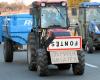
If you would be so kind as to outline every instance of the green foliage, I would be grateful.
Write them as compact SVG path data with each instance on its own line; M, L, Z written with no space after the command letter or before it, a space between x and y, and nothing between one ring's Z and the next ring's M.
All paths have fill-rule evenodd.
M5 8L8 4L9 3L3 2L0 3L0 8Z

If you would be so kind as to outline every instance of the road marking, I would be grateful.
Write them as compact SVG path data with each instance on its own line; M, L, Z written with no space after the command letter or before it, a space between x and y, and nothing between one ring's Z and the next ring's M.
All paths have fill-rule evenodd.
M97 68L99 67L91 64L85 63L85 65L93 68Z

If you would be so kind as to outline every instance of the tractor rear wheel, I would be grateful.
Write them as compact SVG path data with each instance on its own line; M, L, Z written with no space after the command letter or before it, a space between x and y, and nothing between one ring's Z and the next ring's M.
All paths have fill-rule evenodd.
M33 32L31 32L28 37L28 47L27 45L28 49L27 47L28 51L27 49L28 57L28 67L30 71L36 71L36 53L35 44L36 46L35 42L36 44L35 40L35 36Z
M47 76L48 74L48 59L47 54L45 49L38 49L37 52L38 56L37 57L37 71L40 77L41 76Z
M85 62L85 55L82 51L78 51L77 53L78 55L79 63L72 64L73 73L76 75L80 75L84 74Z
M88 41L86 42L85 49L87 52L88 53L93 53L94 49L93 45L93 41L92 38L88 38Z
M4 50L3 48L4 58L5 62L12 62L13 60L13 46L12 41L6 38L5 37L4 44Z

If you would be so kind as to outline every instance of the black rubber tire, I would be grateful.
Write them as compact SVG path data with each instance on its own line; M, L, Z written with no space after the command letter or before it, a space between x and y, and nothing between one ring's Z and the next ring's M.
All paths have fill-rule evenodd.
M39 76L47 76L48 74L48 59L47 54L45 49L38 49L37 52L38 56L37 57L37 71Z
M85 51L86 49L87 53L93 53L94 51L93 46L93 42L92 38L89 37L87 41L85 47Z
M58 64L57 66L59 70L69 70L71 66L71 64Z
M85 55L83 51L77 51L79 62L79 63L72 64L72 67L74 75L83 75L84 74L85 64Z
M28 57L28 67L30 71L36 71L37 70L36 67L36 51L35 47L36 47L35 35L32 31L30 34L29 32L28 41L28 47L27 45L28 49L27 47L28 51L27 49Z
M12 62L13 60L13 45L11 40L5 38L4 41L4 47L3 51L4 55L4 61L7 62Z

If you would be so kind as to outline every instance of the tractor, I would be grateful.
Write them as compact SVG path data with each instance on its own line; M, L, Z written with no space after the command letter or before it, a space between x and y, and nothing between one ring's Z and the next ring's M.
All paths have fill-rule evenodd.
M72 66L73 74L77 75L81 75L84 73L85 61L85 56L82 47L82 39L80 35L77 31L77 29L74 29L70 27L70 24L67 12L68 11L67 7L67 3L64 1L57 0L59 1L55 2L57 1L36 1L32 3L32 7L30 9L30 14L35 17L34 18L33 22L35 22L35 27L34 25L32 29L28 36L28 46L27 50L28 54L28 67L30 71L37 71L38 75L41 76L45 76L49 75L49 70L48 66L51 65L55 65L60 70L69 70Z
M100 47L100 14L99 16L100 12L100 3L98 2L84 2L80 4L79 13L79 23L80 27L79 27L81 31L81 35L83 40L83 48L89 53L93 53L95 49Z

